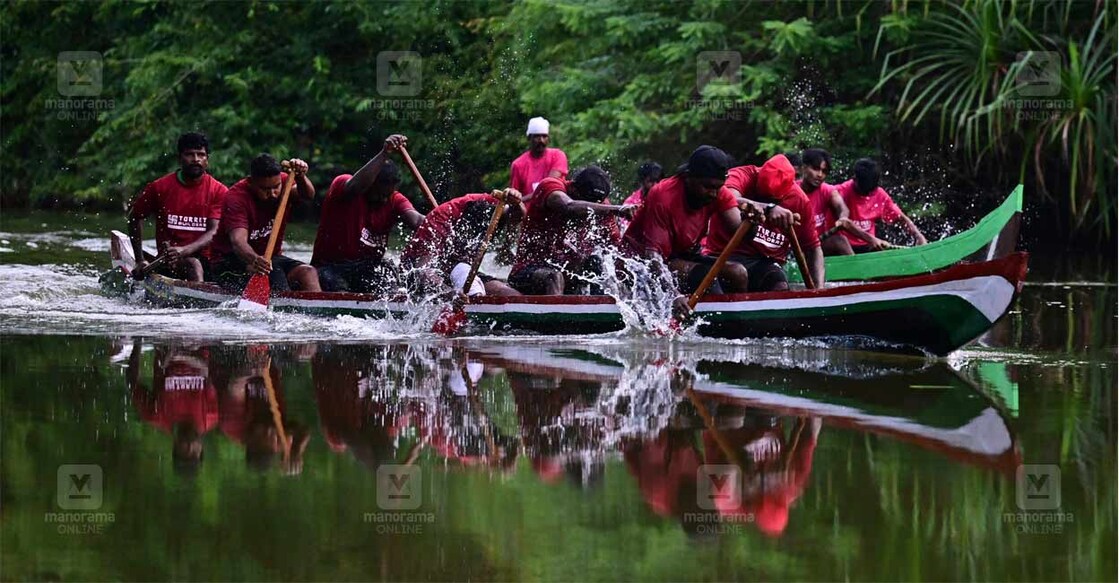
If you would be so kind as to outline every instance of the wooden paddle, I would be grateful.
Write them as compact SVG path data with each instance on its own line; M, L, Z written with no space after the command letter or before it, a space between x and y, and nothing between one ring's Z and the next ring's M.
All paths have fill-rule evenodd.
M837 233L841 229L849 231L851 229L847 229L842 225L837 224L820 235L819 239L821 242ZM907 246L897 245L884 241L886 250L909 248Z
M250 279L244 290L238 305L238 309L247 309L262 310L266 308L269 302L270 292L270 285L269 274L254 274ZM282 187L279 206L272 222L272 228L263 258L270 262L277 242L288 201L295 177L294 171L290 171Z
M437 202L426 182L421 175L418 169L407 150L404 146L399 146L398 149L404 161L426 197L433 209L438 206Z
M807 289L814 289L817 287L811 275L807 261L802 248L800 244L794 228L790 228L788 232L796 260L803 280Z
M744 219L722 251L713 266L708 272L697 288L690 296L688 302L689 308L694 310L698 302L710 287L719 273L725 265L734 249L736 249L753 225L751 221Z
M137 280L142 280L155 269L168 261L168 255L164 254L160 255L143 268L134 269L131 273L132 277Z
M479 269L490 242L503 214L505 205L504 196L501 191L495 190L490 194L499 200L495 208L489 225L479 246L461 290L462 296L467 296ZM433 327L433 332L442 335L452 335L466 322L466 315L461 305L456 305L450 310L444 310L437 319Z

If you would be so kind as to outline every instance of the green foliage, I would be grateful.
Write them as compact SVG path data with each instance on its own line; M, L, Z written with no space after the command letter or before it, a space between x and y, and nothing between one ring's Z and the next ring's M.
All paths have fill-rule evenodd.
M979 0L962 4L940 3L930 16L894 15L882 18L876 48L883 39L900 47L887 53L874 93L882 93L899 84L903 89L895 107L902 121L919 127L927 116L939 113L939 139L959 145L975 168L989 155L989 165L1001 176L1000 168L1021 168L1020 176L1032 173L1041 192L1062 207L1066 232L1077 234L1086 231L1110 237L1116 217L1114 200L1116 167L1115 102L1115 5L1111 2L1098 3L1092 13L1077 14L1071 2L1055 15L1062 3ZM1061 68L1057 94L1029 92L1027 85L1041 74L1051 74L1055 67ZM1057 201L1051 192L1052 183L1063 181L1064 199ZM1060 55L1060 62L1042 61L1042 55Z
M541 114L553 121L553 144L566 150L573 167L599 162L613 172L620 191L626 191L636 165L652 157L671 169L698 143L718 144L744 163L803 146L826 147L842 162L900 151L945 151L944 164L973 171L965 179L1004 194L1024 159L1042 160L1031 168L1047 197L1036 202L1064 206L1070 227L1107 233L1115 213L1099 178L1115 171L1114 101L1114 4L1077 5L980 0L965 2L772 2L635 0L543 2L433 0L425 3L317 2L304 3L8 2L0 19L0 121L5 155L0 190L4 204L122 206L143 184L174 168L173 141L182 130L203 129L213 140L212 172L226 183L239 179L250 156L261 151L306 158L321 189L339 172L355 170L392 131L410 135L413 155L440 199L504 184L510 161L524 149L526 118ZM1023 50L1055 50L1066 60L1063 90L1076 105L1051 123L1023 122L999 102L1014 88ZM59 108L57 53L74 50L99 51L104 58L102 105L89 109ZM423 56L422 90L415 97L393 98L377 93L377 54L408 49ZM742 56L741 83L713 82L699 87L701 52L736 51Z

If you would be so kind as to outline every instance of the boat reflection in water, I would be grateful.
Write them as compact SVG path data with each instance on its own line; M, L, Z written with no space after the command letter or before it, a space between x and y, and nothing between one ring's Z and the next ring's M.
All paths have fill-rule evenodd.
M697 538L752 529L773 537L784 534L798 500L812 487L813 462L830 431L853 431L904 442L957 461L1012 475L1022 455L1000 407L944 363L850 352L759 353L758 349L710 345L606 346L584 349L512 343L480 344L464 342L411 345L374 345L157 347L152 388L139 381L141 345L133 347L128 376L141 418L171 433L175 464L196 469L202 454L202 436L218 427L224 436L242 446L251 468L301 472L312 430L286 414L284 376L306 379L308 361L325 456L349 456L373 473L386 464L420 465L434 472L482 472L505 482L527 463L536 479L548 485L596 491L610 471L627 471L650 512L679 523L686 533ZM314 473L315 460L305 462Z

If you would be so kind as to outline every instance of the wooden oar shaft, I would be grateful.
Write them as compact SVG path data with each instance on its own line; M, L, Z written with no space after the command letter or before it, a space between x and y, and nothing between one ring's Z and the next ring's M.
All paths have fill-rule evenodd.
M162 254L157 257L142 269L138 269L133 272L132 275L135 279L142 279L144 278L155 269L168 261L168 255Z
M486 232L480 244L462 289L462 294L468 294L472 284L476 276L488 247L490 241L497 228L504 210L505 204L503 200L499 199ZM494 192L495 197L501 192Z
M788 232L797 263L803 280L808 289L816 289L816 284L810 272L808 264L802 248L800 244L794 228L790 228Z
M751 222L747 220L743 220L740 225L722 251L718 257L715 263L696 289L689 298L688 305L693 310L700 299L710 287L726 263L734 249L736 249L752 226Z
M836 234L842 227L841 225L837 224L820 235L819 238L822 241Z
M843 230L851 232L851 229L845 227L845 226L837 224L820 235L819 238L821 242L837 233L838 231ZM886 242L886 249L898 249L909 248L906 246L898 245Z
M398 148L402 158L417 182L421 190L433 208L438 206L437 202L426 182L422 176L407 150L403 145Z
M737 450L728 442L723 434L716 426L713 417L690 385L685 389L685 393L699 414L705 425L710 432L719 447L731 462L741 468L745 467L743 461L739 455Z
M275 428L283 449L283 458L285 463L289 457L288 443L286 433L283 426L282 417L279 407L277 396L273 385L271 379L270 371L271 367L271 358L269 357L266 362L263 372L263 378L273 422Z
M279 207L273 220L271 231L265 251L263 255L264 259L270 261L272 257L281 229L281 225L285 214L288 200L295 179L295 175L294 171L289 171L281 192Z

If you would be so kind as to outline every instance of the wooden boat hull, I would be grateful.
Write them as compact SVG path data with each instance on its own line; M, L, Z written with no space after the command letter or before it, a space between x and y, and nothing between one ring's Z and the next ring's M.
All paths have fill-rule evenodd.
M953 265L966 259L976 261L987 261L1003 257L1014 251L1017 241L1024 186L1018 185L1000 206L984 217L972 228L952 236L921 246L895 249L866 254L846 256L830 256L825 258L825 273L829 282L848 281L866 281L927 273ZM794 261L789 261L784 268L790 282L803 282Z
M696 306L696 314L703 320L696 332L701 336L732 339L776 337L797 338L834 337L864 337L878 344L915 348L941 356L957 349L984 333L1007 311L1020 290L1027 268L1027 254L1017 253L995 261L957 266L932 274L873 283L804 291L707 296ZM500 332L526 331L539 334L590 334L624 330L621 312L610 297L523 296L477 298L465 307L470 320L479 329Z
M1028 259L1023 252L992 261L959 265L931 274L870 283L801 291L707 296L695 307L701 322L695 331L700 336L729 339L778 337L791 338L838 337L869 340L877 349L909 351L916 349L941 356L957 349L986 332L1009 308L1024 282ZM547 335L587 335L622 331L626 326L616 300L607 296L537 296L489 297L473 298L465 307L468 323L467 333L496 334L523 332ZM273 310L327 316L346 315L377 318L414 314L426 307L437 313L439 306L414 304L403 298L385 298L369 294L281 292L270 301ZM235 304L238 296L212 283L193 283L152 274L139 284L146 299L155 305L174 307L215 307ZM103 287L118 291L129 286L129 264L115 261L116 270L103 279Z

